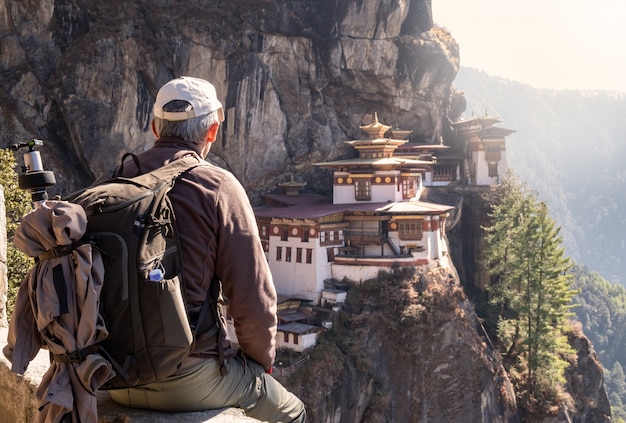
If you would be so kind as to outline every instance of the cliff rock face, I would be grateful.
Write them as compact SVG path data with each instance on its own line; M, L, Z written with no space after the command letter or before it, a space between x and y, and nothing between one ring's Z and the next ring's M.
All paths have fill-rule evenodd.
M458 69L458 47L446 31L433 27L429 0L314 0L305 2L256 0L206 1L161 1L27 0L19 2L0 0L0 48L1 56L0 133L4 146L30 138L41 138L48 142L42 153L46 170L56 171L59 192L79 187L117 163L124 151L141 152L153 140L149 127L151 109L157 89L171 78L185 74L206 78L214 83L226 109L226 120L210 158L232 171L252 194L273 189L278 179L294 173L308 180L311 189L322 189L325 176L310 165L351 153L341 142L362 136L357 125L370 122L375 111L381 120L413 131L413 138L423 141L438 140L446 114L450 85Z
M566 373L567 385L566 389L571 396L573 404L568 407L572 423L604 423L610 421L611 414L609 400L604 386L603 369L602 365L588 338L582 332L581 325L576 325L574 329L568 336L569 343L573 346L577 353L577 357L571 360L571 364Z
M288 379L289 386L303 398L314 422L429 422L440 423L457 422L490 423L519 422L515 393L498 356L483 331L471 305L456 280L444 267L425 274L409 274L405 271L398 271L350 289L346 306L333 326L333 331L316 349L309 363Z

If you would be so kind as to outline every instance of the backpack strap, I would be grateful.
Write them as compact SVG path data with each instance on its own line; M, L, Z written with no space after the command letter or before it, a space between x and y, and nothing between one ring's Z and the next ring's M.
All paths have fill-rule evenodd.
M133 161L137 170L136 174L130 178L136 178L142 180L141 178L150 178L150 174L160 180L171 181L175 180L178 176L186 171L198 166L208 164L195 154L190 154L186 155L150 172L142 173L141 165L137 155L133 153L128 152L123 155L119 166L117 166L108 174L103 175L91 184L93 186L118 178L128 178L122 176L124 169L124 164L129 156Z
M204 301L199 311L197 307L193 310L188 310L194 341L191 351L191 355L196 351L200 352L216 346L219 354L220 372L223 376L227 373L225 362L226 348L225 343L226 337L226 326L221 306L223 302L221 281L215 276L211 283ZM171 162L166 165L154 170L133 178L134 180L147 186L154 186L154 180L158 180L157 188L166 184L172 186L180 175L196 167L209 164L194 154L189 154ZM186 280L181 278L183 292L186 292ZM180 254L180 244L177 250Z
M127 157L131 157L137 169L136 176L140 175L142 173L141 170L141 165L140 163L137 155L129 152L126 152L122 157L121 162L118 168L113 170L113 177L118 177L122 175L124 170L124 164Z
M194 340L191 350L191 355L196 351L201 352L216 345L219 357L220 372L223 377L228 373L225 363L227 344L226 324L222 309L223 301L221 280L214 276L199 312L188 312ZM142 176L148 175L161 181L173 184L178 177L183 173L196 167L209 164L195 155L190 154L171 162L164 166ZM186 280L182 279L184 290L186 290ZM197 319L193 318L197 315Z
M197 321L193 328L194 340L194 344L192 348L192 354L196 351L201 352L216 345L218 353L220 366L220 372L222 376L226 376L228 371L225 365L226 349L225 341L227 337L226 332L226 325L222 310L223 300L221 282L215 275L212 280L205 300L199 313Z
M155 178L158 180L173 184L174 181L183 173L196 167L207 165L209 164L195 155L186 155L159 168L136 177L134 179L138 180Z

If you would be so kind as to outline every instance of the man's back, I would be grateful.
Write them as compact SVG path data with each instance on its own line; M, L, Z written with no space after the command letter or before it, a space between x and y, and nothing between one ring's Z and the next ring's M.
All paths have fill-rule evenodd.
M272 278L259 240L256 223L244 190L232 174L216 166L201 166L181 175L170 193L180 239L185 281L187 288L187 301L192 305L199 305L204 301L214 274L222 281L224 293L230 300L229 314L238 322L238 340L247 355L267 368L273 363L274 353L273 349L276 323L275 296ZM176 139L160 139L153 148L138 156L142 174L162 166L168 162L196 152ZM123 176L133 176L138 172L131 160L124 167Z

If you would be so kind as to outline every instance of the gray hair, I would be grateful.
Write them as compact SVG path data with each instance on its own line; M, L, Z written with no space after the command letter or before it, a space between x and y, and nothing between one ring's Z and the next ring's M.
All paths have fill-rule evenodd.
M209 114L180 121L170 121L156 117L154 117L154 123L156 131L159 137L176 137L181 138L187 142L194 144L200 144L204 139L209 129L213 123L219 122L217 111ZM169 102L163 106L163 110L167 112L183 112L191 109L191 104L183 100L175 100Z

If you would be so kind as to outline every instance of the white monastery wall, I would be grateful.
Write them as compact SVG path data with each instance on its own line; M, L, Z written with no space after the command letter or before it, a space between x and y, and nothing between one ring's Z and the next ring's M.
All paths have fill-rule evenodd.
M433 232L427 231L429 232L424 232L424 240L427 246L427 252L429 261L430 260L438 258L441 254L438 240L439 236L439 231Z
M498 178L495 178L495 182L496 184L501 182L506 175L506 174L508 170L508 161L506 151L505 152L504 150L500 152L501 156L501 160L498 163Z
M320 286L318 271L318 263L320 259L319 241L311 239L307 242L303 242L297 238L291 238L287 241L282 241L278 236L270 236L268 261L277 292L282 295L304 298L318 302L321 290L323 286L323 277L321 280L322 286ZM311 263L306 263L307 249L313 249ZM301 262L297 261L297 248L302 248ZM281 256L280 260L277 259L277 247L281 247ZM289 248L292 248L289 256Z
M374 183L371 188L371 202L402 201L402 191L397 189L397 184L383 184L379 185Z
M316 338L317 334L315 333L300 335L292 333L286 333L279 330L276 337L276 348L288 348L294 351L298 352L302 352L306 349L312 347L316 345ZM293 341L296 336L298 340L297 344ZM287 341L285 341L285 335L287 335Z
M476 164L476 175L475 177L477 185L489 185L493 183L494 178L488 177L488 166L485 160L485 151L479 151L474 153L476 157L474 161Z
M341 280L345 278L361 283L360 282L377 277L379 271L382 270L390 271L391 268L380 267L376 266L352 265L343 265L335 263L332 267L332 277L338 280Z
M355 203L355 189L353 185L333 185L333 204L350 204Z

